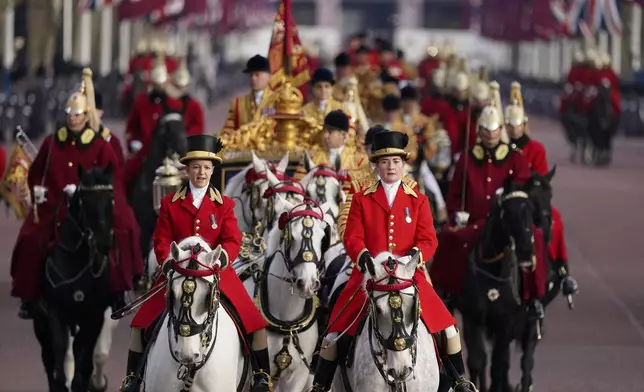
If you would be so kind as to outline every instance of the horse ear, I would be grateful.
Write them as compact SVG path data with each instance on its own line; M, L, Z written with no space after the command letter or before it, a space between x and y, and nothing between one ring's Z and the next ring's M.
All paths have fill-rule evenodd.
M213 267L218 260L219 260L222 250L222 249L221 245L218 245L215 249L211 251L206 254L206 263L209 267Z
M307 152L309 151L305 151L304 164L305 169L308 173L309 172L316 166L309 153Z
M346 194L340 187L338 195L338 204L343 203L345 203L347 198Z
M286 171L288 167L289 161L289 152L287 151L283 158L280 161L276 168L276 170L280 173L286 173Z
M264 169L267 176L267 180L268 180L271 186L275 186L279 184L279 180L275 175L270 169L267 163L264 164Z
M410 258L409 262L404 266L405 274L405 276L409 277L413 277L420 261L420 257L421 253L417 252L414 256Z
M175 260L175 261L180 259L180 249L175 241L173 241L170 246L171 256L172 254L172 259Z
M551 170L546 174L545 179L546 179L549 184L553 178L554 177L556 173L557 165L555 164Z
M253 167L256 173L261 173L264 169L265 171L265 165L263 161L257 157L257 156L254 151L251 151L251 152Z
M275 204L274 206L276 215L292 210L294 207L294 205L284 198L281 194L277 193L276 195L275 193Z
M320 205L320 208L325 215L330 211L333 205L331 201L328 201Z

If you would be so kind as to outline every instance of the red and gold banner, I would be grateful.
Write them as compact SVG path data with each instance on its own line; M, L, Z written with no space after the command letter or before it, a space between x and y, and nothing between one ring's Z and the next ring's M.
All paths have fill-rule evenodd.
M14 210L18 219L24 219L29 213L31 209L31 196L28 181L28 174L32 161L21 145L17 144L9 162L9 166L5 176L0 186L0 194Z
M291 11L291 0L281 0L280 5L274 23L268 58L270 63L271 73L271 77L270 86L273 91L280 87L285 75L285 59L290 59L290 67L288 74L290 78L292 85L299 88L303 87L310 79L308 61L297 30Z

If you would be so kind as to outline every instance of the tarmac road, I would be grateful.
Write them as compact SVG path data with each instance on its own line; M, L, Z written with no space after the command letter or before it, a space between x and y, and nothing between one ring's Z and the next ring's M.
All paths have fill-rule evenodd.
M566 229L571 270L582 288L573 312L569 311L562 297L548 308L543 340L538 348L535 373L535 392L631 392L643 389L644 381L644 228L644 210L639 203L644 202L644 141L620 139L616 142L614 162L609 168L582 167L568 163L568 150L558 124L550 120L531 117L532 134L546 145L550 164L557 164L554 203L562 213ZM0 221L0 349L0 392L34 392L46 390L46 380L37 342L33 333L31 323L17 318L18 300L9 297L10 285L9 267L11 252L20 224L11 216L1 216ZM124 374L128 342L128 320L122 321L117 330L107 370L111 391L116 391ZM210 129L220 128L227 109L223 104L208 111L207 119ZM513 380L518 381L518 351L513 351L514 361ZM117 133L122 132L122 123L107 124Z

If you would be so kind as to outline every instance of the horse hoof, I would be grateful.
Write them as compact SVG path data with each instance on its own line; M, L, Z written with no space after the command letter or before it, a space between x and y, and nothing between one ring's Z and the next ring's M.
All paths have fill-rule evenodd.
M95 384L95 377L91 378L89 387L88 392L106 392L108 388L108 380L107 376L103 376L103 386L98 388Z
M533 384L532 384L525 386L518 384L515 389L515 392L533 392L534 388Z

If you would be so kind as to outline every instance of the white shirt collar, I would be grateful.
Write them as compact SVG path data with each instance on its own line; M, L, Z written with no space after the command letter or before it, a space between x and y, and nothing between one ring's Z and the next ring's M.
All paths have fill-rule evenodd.
M259 106L262 100L263 94L264 94L264 90L259 90L254 93L255 103Z
M386 194L387 198L390 208L392 207L399 188L400 188L401 180L399 180L392 184L388 184L381 180L381 183Z
M196 188L190 181L189 185L191 194L192 194L193 200L193 205L198 209L199 209L201 205L206 193L208 189L208 185L202 188Z
M412 115L410 114L404 114L403 116L403 120L406 125L410 125L409 124L412 118Z
M327 100L323 100L318 103L319 110L324 113L327 105Z

